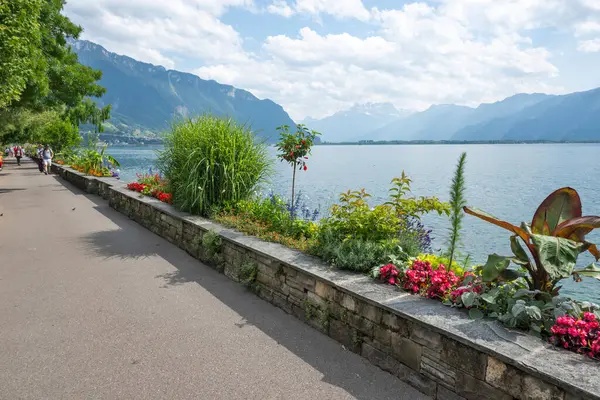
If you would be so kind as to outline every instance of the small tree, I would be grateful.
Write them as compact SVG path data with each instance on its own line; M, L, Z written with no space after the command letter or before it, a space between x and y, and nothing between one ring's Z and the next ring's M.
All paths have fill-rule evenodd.
M276 146L279 152L277 156L280 160L289 163L293 169L292 192L291 206L292 210L294 206L296 169L307 170L307 159L316 138L320 133L309 129L301 124L297 124L295 133L290 133L290 128L287 124L277 128L280 134L280 139Z

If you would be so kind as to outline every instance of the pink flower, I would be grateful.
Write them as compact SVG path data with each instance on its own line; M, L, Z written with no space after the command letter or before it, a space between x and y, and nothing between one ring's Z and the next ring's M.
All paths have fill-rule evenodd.
M584 316L584 320L588 322L596 321L596 317L593 313L587 312L586 312L582 315Z

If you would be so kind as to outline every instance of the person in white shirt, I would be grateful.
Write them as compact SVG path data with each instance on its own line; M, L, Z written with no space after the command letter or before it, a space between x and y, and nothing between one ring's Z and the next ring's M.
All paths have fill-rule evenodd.
M47 176L51 171L51 162L54 155L53 151L50 148L47 144L41 152L42 156L42 160L43 164L44 172Z

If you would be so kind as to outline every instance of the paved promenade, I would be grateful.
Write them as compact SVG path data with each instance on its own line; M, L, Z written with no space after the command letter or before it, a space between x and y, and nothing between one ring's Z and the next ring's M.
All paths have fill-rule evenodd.
M351 399L372 400L395 399L425 399L423 395L345 349L341 345L251 294L246 289L198 262L179 249L113 210L100 197L87 195L53 175L45 176L28 160L20 168L9 158L0 176L0 399L312 399Z

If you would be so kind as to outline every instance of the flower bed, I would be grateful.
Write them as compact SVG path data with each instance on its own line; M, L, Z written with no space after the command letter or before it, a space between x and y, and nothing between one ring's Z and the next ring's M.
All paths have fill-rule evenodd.
M225 229L220 225L184 214L169 207L162 206L118 188L107 180L101 180L107 189L96 188L103 197L110 200L111 206L209 264L214 263L230 278L238 280L236 269L246 261L259 265L254 289L260 289L259 296L323 331L350 349L434 398L455 398L454 394L467 398L539 398L581 398L600 399L597 375L600 367L572 353L548 351L543 343L527 335L501 331L493 324L467 320L450 308L440 307L437 303L404 293L394 293L393 288L367 283L348 272L332 270L317 260L294 251ZM198 241L199 236L216 231L223 242L217 259L203 251L205 239ZM458 276L461 271L443 257L423 254L417 257L422 261L428 261L434 270L441 265L453 265L452 271ZM64 169L60 176L75 183L80 180L97 181ZM389 260L402 266L408 261ZM321 307L313 301L324 299Z
M107 147L105 145L99 152L94 143L86 148L74 148L68 149L56 154L54 163L60 165L69 165L75 170L90 176L99 177L113 177L119 179L119 170L115 168L119 167L119 162L111 156L105 153Z
M137 182L132 182L127 184L127 189L138 192L144 195L152 196L165 203L172 204L173 200L172 194L168 192L167 184L163 178L158 174L154 174L150 173L142 175L137 173Z
M249 148L247 154L256 153L262 157L237 160L232 155L241 153L228 139L215 148L213 143L229 125L211 117L199 120L198 124L179 125L172 134L158 163L169 178L180 210L211 217L225 225L268 241L277 242L316 256L334 268L368 273L414 294L440 301L449 306L466 309L472 319L489 318L497 319L507 327L521 329L572 350L597 358L597 332L587 324L576 341L569 331L557 335L558 318L570 317L576 321L585 320L586 312L600 320L600 307L594 304L576 301L559 295L560 280L571 277L580 282L583 277L600 278L600 269L593 263L582 269L576 269L578 255L586 250L600 260L600 249L585 240L585 235L600 225L600 217L583 217L578 193L573 188L561 188L546 198L534 215L532 222L516 226L466 205L465 177L466 153L461 154L450 188L450 200L447 204L436 197L411 196L411 178L404 173L392 180L387 201L374 205L370 194L364 189L344 192L330 209L327 217L315 222L308 207L301 213L297 212L298 201L294 197L289 203L274 196L266 199L250 195L267 172L263 148ZM463 216L472 215L510 231L511 256L490 255L484 266L470 266L469 257L461 257L459 248ZM288 127L280 127L279 158L293 166L292 198L297 168L305 169L306 157L317 133L301 125L291 134ZM421 217L432 212L449 217L449 237L446 248L431 255L431 232L421 224ZM127 185L129 189L172 203L173 199L159 175L148 174ZM234 184L230 171L239 173ZM243 172L252 170L252 174L246 180ZM228 161L215 162L220 157Z
M384 265L373 270L372 276L387 284L396 286L413 294L440 301L449 306L468 309L471 319L480 319L485 317L497 319L510 328L528 329L530 333L543 338L555 345L600 360L600 307L591 303L581 302L537 291L532 291L517 283L483 282L481 275L481 270L461 272L449 270L442 264L433 267L431 262L426 260L429 255L421 255L415 259L407 257L405 262Z

